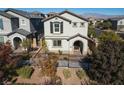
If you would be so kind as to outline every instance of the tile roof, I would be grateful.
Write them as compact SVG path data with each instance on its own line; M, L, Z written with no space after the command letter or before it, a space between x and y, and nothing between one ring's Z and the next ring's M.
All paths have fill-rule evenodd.
M94 42L91 38L84 36L78 33L78 34L75 35L68 38L67 40L69 41L69 40L74 38L78 36L83 38L92 42Z
M16 29L16 30L8 34L7 36L9 36L15 33L18 33L24 36L27 36L33 33L27 31L23 29Z
M71 20L61 16L57 14L56 13L55 15L48 17L42 20L43 22L51 19L55 17L58 17L69 22L71 22Z
M68 13L79 18L83 20L88 21L88 20L79 15L78 15L67 10L64 11L59 13L59 15L61 15L65 13Z
M39 14L43 14L41 13L33 13L32 11L32 13L20 10L10 8L6 10L5 11L5 12L10 11L11 11L17 14L30 19L31 18L44 18Z
M1 15L8 18L16 18L16 17L7 13L3 11L0 11L0 15Z
M124 17L113 17L115 18L110 18L110 20L119 20L124 19Z

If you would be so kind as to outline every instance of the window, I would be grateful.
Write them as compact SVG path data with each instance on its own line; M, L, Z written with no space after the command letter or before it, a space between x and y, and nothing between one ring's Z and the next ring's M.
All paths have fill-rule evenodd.
M21 20L21 25L26 25L26 24L25 20Z
M81 22L80 25L80 27L84 27L84 23Z
M120 21L120 25L124 24L122 23L124 22Z
M4 37L2 36L0 36L0 44L3 44L4 42Z
M4 20L0 19L0 29L3 30L4 29L3 26L3 21Z
M73 27L77 27L77 22L74 22L73 25Z
M63 22L50 22L50 32L55 34L59 34L63 33Z
M61 45L61 40L53 40L53 46L55 46L60 47Z
M59 22L55 22L54 24L54 28L55 32L60 32L60 23Z

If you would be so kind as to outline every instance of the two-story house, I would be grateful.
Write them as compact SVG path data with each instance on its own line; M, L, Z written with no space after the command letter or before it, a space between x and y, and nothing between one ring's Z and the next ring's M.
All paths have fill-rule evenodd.
M112 29L116 31L117 32L123 32L124 30L124 17L116 17L118 18L114 18L108 19L111 21L112 25Z
M0 29L1 29L0 35L3 36L0 41L5 43L8 39L11 42L12 46L16 48L20 46L20 42L24 41L22 40L26 38L31 38L36 40L36 44L38 44L38 40L39 40L43 33L43 25L41 21L45 16L43 15L45 14L39 13L31 13L20 10L12 9L8 9L4 11L0 11L0 27L1 25ZM4 36L3 35L3 33L5 33Z
M77 53L83 54L87 54L88 48L88 39L89 39L87 35L88 33L88 21L84 18L80 16L69 11L63 11L63 12L55 14L46 18L42 20L44 23L44 36L47 43L47 44L49 51L54 52L62 51L64 53L74 54Z

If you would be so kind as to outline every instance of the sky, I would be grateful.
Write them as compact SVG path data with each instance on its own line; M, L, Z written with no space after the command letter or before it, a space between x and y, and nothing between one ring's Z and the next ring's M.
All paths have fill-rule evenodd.
M124 8L15 8L18 9L28 11L32 11L30 12L34 11L38 11L47 14L45 13L52 12L60 12L64 10L68 10L79 14L90 13L95 13L109 15L124 15ZM5 8L0 8L0 10L5 10Z

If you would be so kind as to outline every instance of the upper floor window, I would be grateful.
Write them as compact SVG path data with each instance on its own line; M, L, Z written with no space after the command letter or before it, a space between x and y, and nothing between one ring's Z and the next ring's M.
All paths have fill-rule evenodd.
M60 23L59 22L55 22L54 25L54 31L60 33Z
M63 22L50 22L50 32L53 33L63 33Z
M77 22L73 22L73 27L77 27Z
M25 19L24 21L22 18L21 23L21 25L26 25Z
M3 21L4 20L0 19L0 29L3 30L4 29L3 25Z
M80 24L80 27L84 27L84 23L82 21Z

